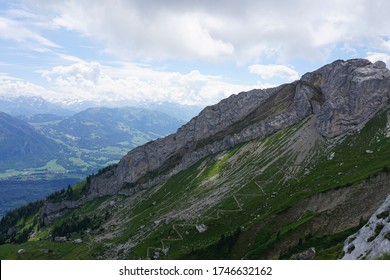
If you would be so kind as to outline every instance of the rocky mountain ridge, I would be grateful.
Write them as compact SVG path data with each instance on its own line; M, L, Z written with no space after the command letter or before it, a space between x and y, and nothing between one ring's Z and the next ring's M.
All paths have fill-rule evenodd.
M328 138L336 137L361 126L372 116L388 105L390 82L390 72L382 61L373 64L367 60L357 59L346 61L336 61L313 72L305 74L299 81L272 89L262 90L255 90L238 94L224 100L216 105L205 108L200 114L178 130L176 133L137 148L128 153L120 162L117 168L109 173L93 179L91 189L102 194L113 194L129 183L136 183L148 173L170 164L172 169L164 177L146 185L152 185L165 180L172 175L194 163L205 156L234 146L240 143L258 138L272 133L303 119L311 114L315 114L317 118L316 127L321 134Z
M234 95L212 106L207 107L196 117L180 128L176 133L136 148L123 157L119 164L92 178L89 191L81 200L69 202L64 201L59 204L46 203L44 212L48 217L59 215L62 210L79 206L98 197L120 193L129 195L164 182L179 172L187 168L206 156L231 148L241 143L269 135L300 121L311 115L315 115L317 131L324 137L330 139L345 135L347 132L361 128L369 118L389 106L390 92L390 72L383 62L372 63L364 59L353 59L345 61L339 60L304 75L300 80L271 89L249 91Z

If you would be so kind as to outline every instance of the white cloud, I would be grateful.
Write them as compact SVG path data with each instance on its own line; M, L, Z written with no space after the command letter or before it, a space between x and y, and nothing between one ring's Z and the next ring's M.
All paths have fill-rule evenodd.
M259 75L261 79L265 80L269 80L275 78L279 78L284 79L288 81L293 81L298 79L299 77L298 72L293 69L288 67L284 65L264 65L256 64L248 67L249 70L251 74L252 73Z
M0 96L21 96L19 95L27 96L41 96L43 95L50 96L53 94L41 86L35 84L30 82L25 81L15 77L9 76L8 74L4 74L0 73Z
M17 81L22 79L18 78L17 78L9 75L8 73L4 73L0 72L0 82L9 81L7 80ZM0 66L2 65L1 63Z
M225 83L222 78L218 76L205 75L196 70L191 71L187 74L183 74L176 72L171 72L159 71L133 64L125 64L119 68L103 66L97 62L85 62L83 63L77 63L67 66L56 66L49 70L40 71L41 75L46 78L52 91L57 91L57 97L61 96L62 100L92 100L100 102L104 101L112 103L116 101L139 102L152 102L169 101L184 104L191 104L206 105L213 104L224 98L241 91L252 89L254 86Z
M13 40L19 42L34 42L40 45L53 48L57 48L60 46L33 31L28 28L19 22L6 18L0 16L0 38L8 40Z
M325 60L338 45L352 43L364 46L372 45L383 48L380 38L390 36L390 19L387 12L390 8L390 1L384 1L353 0L339 1L335 0L317 1L298 0L293 3L289 1L253 1L249 0L235 1L154 1L153 3L137 0L130 1L122 0L113 1L107 0L99 1L99 5L94 0L78 1L74 0L62 1L34 1L54 11L53 24L59 27L70 29L99 40L105 44L107 51L128 58L140 57L146 59L184 58L189 59L232 59L238 61L258 61L270 56L280 61L284 61L294 58Z
M390 66L390 54L388 53L369 52L368 52L366 58L372 62L381 61L385 62L388 67Z
M364 53L371 60L379 59L389 62L390 40L390 18L387 14L390 9L390 1L349 0L341 1L336 0L320 1L297 0L292 3L286 0L276 1L272 0L256 1L249 0L235 1L230 0L201 1L197 0L179 1L169 0L165 1L121 0L112 1L74 0L23 0L19 4L9 6L18 8L0 12L0 38L21 42L15 49L24 48L16 59L32 50L37 60L33 57L22 66L33 70L46 68L38 72L47 80L47 89L22 81L8 79L8 88L18 81L20 83L9 90L17 92L24 87L27 92L43 91L42 95L52 96L55 91L57 97L64 99L95 100L171 101L190 104L212 104L233 93L252 88L273 86L281 80L290 81L298 79L298 72L310 71L301 67L316 67L335 57L344 59ZM225 77L205 75L205 69L210 66L215 69L233 64L233 69L222 69L221 73L238 80L253 81L253 77L245 77L248 71L261 77L257 85L242 85L238 82L227 82ZM157 70L153 67L155 62L168 65L169 69L178 69L182 73ZM78 45L92 45L97 48L89 51ZM183 71L180 65L187 69L194 62L193 71ZM76 41L71 44L65 40L68 36ZM114 66L107 59L121 61ZM87 61L104 59L100 63ZM133 62L149 63L143 66ZM19 74L21 67L12 73ZM54 43L59 41L63 48Z
M78 57L71 55L59 53L55 53L58 57L64 61L72 62L75 63L75 62L80 63L85 63L85 60L82 59Z

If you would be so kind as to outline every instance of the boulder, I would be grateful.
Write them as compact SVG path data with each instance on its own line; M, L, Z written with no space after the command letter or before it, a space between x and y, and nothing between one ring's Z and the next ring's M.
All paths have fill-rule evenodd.
M64 242L68 241L67 237L65 236L62 237L56 236L54 239L55 242Z
M26 251L25 249L19 249L17 253L20 255L24 254Z
M307 250L300 253L299 253L292 255L290 259L293 260L312 260L314 259L316 255L316 251L314 247L312 247Z

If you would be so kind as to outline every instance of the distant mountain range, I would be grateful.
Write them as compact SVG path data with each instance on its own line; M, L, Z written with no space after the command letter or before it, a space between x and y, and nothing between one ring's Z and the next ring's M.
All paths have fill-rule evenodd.
M137 108L126 107L120 108L107 108L102 107L98 108L91 108L59 121L35 123L37 128L48 136L56 139L60 139L70 145L75 145L81 148L92 149L110 146L123 146L132 147L137 146L146 142L166 135L173 132L184 123L183 122L166 114L154 111Z
M37 96L32 97L28 96L24 96L10 97L0 96L0 112L3 112L13 116L22 116L20 115L31 116L37 114L46 114L67 115L71 115L76 112L73 110L67 109L62 106L49 102L41 97Z
M0 160L0 171L31 168L45 169L45 165L50 161L59 168L75 173L81 173L90 172L120 159L128 150L152 140L165 136L176 131L184 122L161 112L129 107L115 108L108 108L100 107L88 109L70 116L60 116L52 114L42 114L30 116L13 117L5 113L0 113L0 152L2 156Z
M130 150L137 146L172 133L184 123L200 112L201 106L183 105L170 102L154 103L133 103L127 100L119 101L105 102L102 108L102 102L85 100L67 101L50 101L39 96L0 96L0 216L10 210L37 199L45 197L49 193L81 180L87 175L95 172L104 167L115 163Z
M39 96L17 96L13 97L7 96L0 96L0 111L16 117L25 116L43 115L52 114L59 116L70 116L90 108L103 107L115 108L127 106L155 111L164 113L177 119L187 121L198 114L202 108L201 106L191 105L184 105L172 102L136 103L126 100L108 102L86 101L49 101Z
M75 174L80 172L84 175L108 164L112 164L121 158L128 150L152 140L173 133L179 127L194 116L202 109L198 106L182 105L170 102L137 104L138 107L124 107L129 101L107 103L107 107L92 107L101 103L93 101L52 102L38 96L0 96L0 112L3 112L1 122L4 142L0 147L0 151L3 156L0 160L0 180L6 178L20 179L24 177L15 169L29 169L40 168L39 173L41 178L45 170L60 170ZM6 174L2 173L6 170L11 170ZM34 174L38 172L29 170ZM121 107L111 107L116 105Z
M88 109L70 116L58 115L48 113L28 116L21 116L17 118L2 112L0 114L0 192L4 196L0 205L0 217L3 209L11 209L15 206L19 206L39 197L27 195L31 190L30 186L34 186L34 193L41 193L41 198L56 189L66 187L59 182L75 182L94 172L108 165L114 164L130 150L139 145L174 132L185 122L160 112L144 109L127 107L117 108L108 108L100 107ZM36 190L40 180L42 187L48 190ZM53 184L49 185L45 182L50 180Z

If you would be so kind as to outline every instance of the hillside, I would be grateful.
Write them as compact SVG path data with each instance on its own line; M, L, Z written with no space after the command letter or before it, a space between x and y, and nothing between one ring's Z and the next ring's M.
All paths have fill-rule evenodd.
M68 144L76 145L81 148L93 149L119 145L126 146L127 149L143 144L153 139L166 136L168 134L173 132L184 123L165 114L154 111L131 107L113 108L98 107L88 109L62 120L57 123L45 123L36 126L42 131L53 137L61 140Z
M50 114L41 114L30 116L22 116L15 118L3 113L0 120L1 124L0 131L3 140L0 151L3 156L0 160L0 179L26 179L26 174L32 178L51 179L44 176L45 171L61 170L79 176L84 176L108 165L116 162L131 149L154 139L162 137L173 132L184 123L163 113L137 108L126 107L118 108L109 108L99 107L89 109L68 117Z
M267 90L255 90L234 95L213 106L208 107L174 134L133 149L117 165L109 167L68 190L51 195L45 202L29 206L31 210L9 213L1 222L1 241L10 244L0 245L0 258L87 259L274 259L303 258L303 253L314 246L316 259L337 259L343 256L344 241L364 225L390 194L390 72L382 62L373 63L362 59L343 61L336 61L304 76L298 81ZM55 242L61 239L78 240L82 242ZM25 253L18 256L17 251L25 248Z
M68 149L66 157L59 159L58 163L70 170L75 169L80 169L85 173L92 172L109 164L115 163L129 150L157 138L163 137L173 132L184 123L161 112L129 107L113 108L98 107L88 109L80 112L72 116L53 121L47 120L36 120L31 122L36 129Z
M31 126L27 123L2 112L0 112L0 152L1 156L0 163L0 170L13 167L18 168L37 167L47 162L53 158L60 149L59 145L38 132Z
M0 193L2 197L0 201L0 217L6 210L10 210L29 202L43 198L54 191L79 181L89 174L97 171L108 165L117 163L130 149L173 132L184 123L163 113L143 109L127 107L119 108L100 108L91 108L71 116L62 116L50 114L41 114L30 116L22 116L15 118L5 114L0 114L0 155Z

